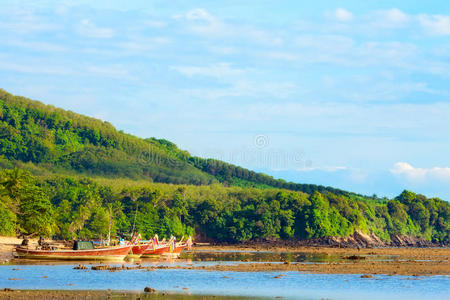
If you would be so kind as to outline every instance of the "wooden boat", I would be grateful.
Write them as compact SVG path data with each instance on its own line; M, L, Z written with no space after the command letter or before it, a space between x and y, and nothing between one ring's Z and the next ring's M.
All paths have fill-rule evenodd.
M131 249L132 254L138 256L142 255L145 251L150 248L152 244L151 243L147 243L145 244L133 245Z
M152 246L145 250L141 256L143 258L153 258L161 256L168 257L176 258L180 256L180 254L185 247L186 249L186 244L182 243L184 244L177 245L171 252L170 246L166 244L158 245L154 250Z
M154 249L153 246L151 246L144 251L141 256L143 258L145 258L158 257L166 252L169 252L170 248L169 245L165 244L159 244L161 245L157 245Z
M163 253L162 255L174 258L178 258L180 255L183 249L185 249L187 247L186 243L181 244L177 245L176 245L172 251L171 252L169 247L169 251Z
M123 260L131 250L132 245L127 245L123 246L111 247L88 249L82 250L33 250L19 247L15 248L16 255L18 258L35 259L72 260Z

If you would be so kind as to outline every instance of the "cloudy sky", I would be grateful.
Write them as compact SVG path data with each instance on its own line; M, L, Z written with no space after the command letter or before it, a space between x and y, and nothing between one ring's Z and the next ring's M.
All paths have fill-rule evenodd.
M109 121L119 129L139 136L165 138L196 155L217 158L295 182L323 184L366 194L393 197L406 188L426 195L450 198L450 0L334 1L268 1L264 0L190 1L175 0L167 1L0 1L0 89Z

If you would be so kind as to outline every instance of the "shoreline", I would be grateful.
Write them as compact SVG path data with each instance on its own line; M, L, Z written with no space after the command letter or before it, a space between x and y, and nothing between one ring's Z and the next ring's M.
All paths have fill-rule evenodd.
M207 267L190 267L193 269L221 271L253 272L264 271L295 271L307 273L326 274L372 274L421 276L442 275L450 275L450 248L336 248L312 246L292 247L270 247L258 245L245 245L229 246L204 246L196 247L195 250L206 251L242 251L257 252L268 251L277 253L292 252L326 256L338 258L338 261L328 262L306 263L288 262L280 263L250 262L246 264L226 265L219 265ZM371 260L370 258L380 256L392 257L392 260Z
M71 300L77 300L81 299L86 300L114 299L129 300L142 300L146 299L150 300L159 299L190 300L204 299L227 300L238 300L261 299L266 299L259 297L230 296L214 295L200 295L182 294L163 292L149 292L151 293L136 291L122 291L100 290L20 290L0 289L0 299L13 299L21 300L34 299L39 300L43 299L62 300L68 299Z
M403 247L379 248L346 248L315 246L279 246L263 244L233 245L202 245L194 246L193 252L205 252L222 253L239 251L240 252L256 253L270 252L278 254L289 252L324 256L329 257L329 261L323 262L310 262L306 263L282 261L281 257L274 261L262 261L246 259L244 264L238 264L224 265L219 263L211 266L179 266L167 267L173 269L189 269L211 271L261 272L274 271L294 271L306 273L333 274L376 274L417 276L450 275L450 248L437 247L433 248L407 248ZM19 244L21 240L16 238L0 237L0 259L3 264L9 263L12 258L12 250L15 244ZM37 239L30 242L36 243Z

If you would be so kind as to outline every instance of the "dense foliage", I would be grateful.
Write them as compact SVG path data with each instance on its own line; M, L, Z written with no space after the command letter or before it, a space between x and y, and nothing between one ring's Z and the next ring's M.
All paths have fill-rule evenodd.
M88 175L144 179L165 183L203 185L221 182L227 185L283 188L310 193L317 191L327 191L344 194L345 192L332 188L307 184L298 184L277 180L270 176L252 171L217 160L194 157L187 152L179 149L175 144L163 139L150 138L144 140L116 130L110 123L81 115L22 97L12 95L0 89L0 153L10 162L28 162L27 168L35 166L58 173L71 171Z
M18 233L54 236L65 239L82 238L105 238L109 235L128 235L134 230L139 231L146 239L156 233L162 237L192 235L216 241L236 242L259 238L301 239L328 236L348 236L356 230L373 233L387 241L395 234L417 236L436 242L449 242L449 223L450 205L445 201L435 198L429 198L406 191L392 200L367 197L327 187L291 183L216 160L193 157L167 140L151 138L145 140L117 131L111 124L0 91L0 234L9 235Z
M16 169L1 171L1 185L2 205L0 209L0 234L19 232L52 235L65 239L82 238L106 238L109 232L113 235L128 235L135 229L147 239L156 233L163 237L195 234L209 240L235 242L258 238L302 239L329 236L347 236L357 230L374 233L384 240L389 240L391 235L396 234L417 236L436 242L449 242L449 225L450 205L446 202L436 198L431 199L406 191L393 200L382 202L357 200L341 195L315 192L310 195L301 192L278 189L268 189L229 187L217 184L207 186L177 185L137 182L122 179L108 180L58 176L36 179L27 172Z

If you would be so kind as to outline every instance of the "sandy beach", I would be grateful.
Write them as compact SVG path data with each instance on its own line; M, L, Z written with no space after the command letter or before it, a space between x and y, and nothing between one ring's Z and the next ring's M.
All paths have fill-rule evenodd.
M0 262L5 262L13 258L13 250L16 245L20 245L23 239L19 239L15 237L12 237L0 236ZM37 239L30 239L30 245L37 244Z

